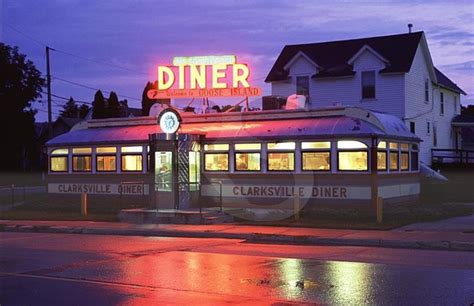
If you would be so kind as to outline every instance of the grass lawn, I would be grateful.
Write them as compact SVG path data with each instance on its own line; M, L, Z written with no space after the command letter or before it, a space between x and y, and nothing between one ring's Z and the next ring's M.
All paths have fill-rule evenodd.
M79 197L75 200L66 201L49 198L47 194L38 194L35 196L31 195L25 203L17 206L10 210L0 212L0 219L21 220L67 220L74 221L78 220L99 221L118 221L117 216L120 208L112 203L98 203L90 202L88 208L88 216L81 216L81 209Z
M442 174L448 177L449 182L445 183L423 181L422 186L421 203L408 205L384 206L384 221L381 225L375 222L374 212L343 209L317 209L311 212L303 213L297 222L293 217L280 221L264 222L252 222L244 218L236 220L242 224L313 227L349 229L377 229L381 230L390 229L417 222L428 222L453 217L467 215L474 213L473 205L466 205L466 203L474 203L474 191L472 187L474 179L474 170L463 168L448 168L440 170ZM0 212L0 219L33 220L79 220L102 221L118 221L117 216L120 209L120 203L110 201L102 203L90 200L88 216L82 216L79 197L67 200L54 199L46 194L26 194L26 201L23 200L23 196L21 192L15 196L15 204L22 204L8 211ZM37 185L41 180L41 174L15 174L10 176L3 174L0 178L0 182L22 182L26 184ZM0 193L0 207L11 205L11 194L5 193Z
M42 178L42 172L1 172L0 175L0 186L10 186L13 184L16 186L37 186L45 184Z

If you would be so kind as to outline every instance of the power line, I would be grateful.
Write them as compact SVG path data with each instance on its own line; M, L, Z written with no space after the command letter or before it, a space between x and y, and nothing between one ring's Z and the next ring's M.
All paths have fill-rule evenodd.
M100 90L106 93L111 94L109 93L113 91L104 90L97 88L92 87L87 85L72 81L64 79L59 77L53 76L52 78L56 80L57 80L74 85L95 91ZM118 96L130 99L130 100L141 101L141 99L139 99L121 94L120 94L116 92L117 96Z
M143 72L134 70L121 66L111 63L98 60L96 60L88 58L58 49L54 49L54 51L70 56L81 59L83 60L92 62L97 64L104 65L124 70L135 73L146 75L148 76L148 74L144 73Z
M148 74L141 71L134 70L129 68L118 65L108 62L89 58L79 55L66 51L51 47L50 50L83 60L86 61L92 62L98 64L112 67L118 69L126 70L127 71L144 75L148 75ZM6 26L15 32L19 34L44 47L48 47L48 45L37 39L21 31L7 23L4 23Z
M16 33L20 34L34 42L44 47L47 47L47 45L40 41L25 33L19 30L7 23L4 23L4 25L8 28L9 28L15 32L18 32Z

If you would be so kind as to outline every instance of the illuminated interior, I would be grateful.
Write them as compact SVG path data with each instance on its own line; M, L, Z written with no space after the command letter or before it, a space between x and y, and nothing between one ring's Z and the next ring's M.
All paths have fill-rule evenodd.
M140 172L143 170L142 165L142 155L135 154L137 155L122 155L121 158L121 163L122 163L121 167L122 171L125 171Z
M286 152L282 153L268 153L268 170L271 171L293 171L295 166L294 165L294 153Z
M302 155L302 170L324 171L329 171L331 167L330 152L303 152Z
M66 156L62 156L60 157L51 157L50 160L50 170L53 172L67 172L68 170L68 159Z
M348 152L340 151L342 152L338 152L338 169L342 171L368 171L368 152L364 151Z
M260 171L260 153L236 153L235 156L235 169L238 171Z
M208 171L228 171L229 169L229 157L228 153L206 153L205 156L205 170Z

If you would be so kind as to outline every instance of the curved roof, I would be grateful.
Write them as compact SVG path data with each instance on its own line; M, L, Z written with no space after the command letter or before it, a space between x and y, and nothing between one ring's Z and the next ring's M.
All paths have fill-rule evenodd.
M239 121L183 123L179 133L199 134L205 136L206 140L233 139L278 139L311 138L360 137L375 136L394 139L419 140L414 134L410 133L401 120L391 115L377 113L373 113L382 125L378 126L363 119L346 116L330 116L310 118L294 118L290 119ZM54 138L47 143L48 146L71 145L82 145L116 143L143 143L148 141L149 134L162 133L158 125L145 124L147 125L115 126L91 128L72 131Z

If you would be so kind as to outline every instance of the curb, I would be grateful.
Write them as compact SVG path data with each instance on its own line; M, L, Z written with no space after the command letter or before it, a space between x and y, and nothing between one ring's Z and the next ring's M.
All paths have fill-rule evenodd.
M181 237L179 238L210 238L241 239L249 242L266 243L287 243L299 245L351 246L381 247L390 248L415 249L458 251L474 252L474 243L462 241L417 241L395 240L371 239L324 238L311 236L292 236L272 234L250 233L230 233L203 231L205 232L181 231L155 230L126 229L92 228L57 226L7 225L0 224L0 232L23 232L46 233L80 234L103 235L138 236Z

